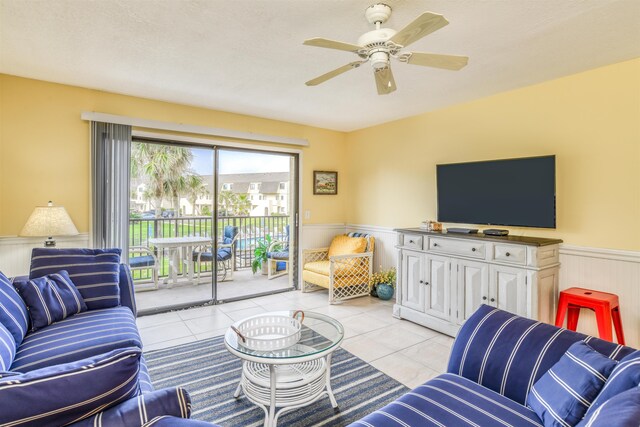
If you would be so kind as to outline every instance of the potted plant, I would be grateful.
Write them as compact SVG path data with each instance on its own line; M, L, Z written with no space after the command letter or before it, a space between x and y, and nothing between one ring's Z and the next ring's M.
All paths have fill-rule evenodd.
M373 274L369 282L371 288L376 290L375 292L379 298L383 300L387 300L391 299L393 295L396 282L396 272L395 268L391 268L386 270L381 270L378 272Z
M260 268L263 275L267 275L267 254L272 243L272 238L268 233L264 239L256 239L256 245L254 249L254 258L251 264L252 270L255 275Z

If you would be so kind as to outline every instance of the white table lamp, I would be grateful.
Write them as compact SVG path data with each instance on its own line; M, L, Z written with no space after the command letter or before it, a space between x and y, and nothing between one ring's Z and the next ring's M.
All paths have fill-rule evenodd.
M21 231L19 235L27 237L48 237L45 243L45 247L55 247L56 243L52 236L65 236L78 235L79 233L73 222L64 207L60 206L53 206L53 202L49 201L47 206L39 206L35 208Z

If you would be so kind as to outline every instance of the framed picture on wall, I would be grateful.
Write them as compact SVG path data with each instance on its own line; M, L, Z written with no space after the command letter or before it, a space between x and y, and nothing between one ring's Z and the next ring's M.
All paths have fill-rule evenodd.
M337 179L338 173L331 171L314 171L313 190L313 195L337 195L337 187L338 189Z

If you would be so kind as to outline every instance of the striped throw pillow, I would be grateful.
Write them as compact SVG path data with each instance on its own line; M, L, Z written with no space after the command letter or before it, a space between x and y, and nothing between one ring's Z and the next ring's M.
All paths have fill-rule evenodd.
M28 315L26 306L11 282L1 271L0 273L0 321L13 336L16 346L21 344L28 330Z
M16 351L16 347L15 342L13 337L6 327L0 322L0 375L3 373L8 373L15 357Z
M30 275L30 279L66 270L83 297L89 310L113 307L120 305L119 268L121 249L76 249L35 248L32 252Z
M546 427L552 426L565 427L575 426L583 417L604 385L617 363L594 350L583 341L579 341L570 346L560 360L547 371L533 386L529 393L527 400L527 406L534 410Z
M616 395L632 388L640 387L640 350L628 355L620 361L611 374L599 395L596 398L586 414L589 415L605 402Z
M608 400L584 418L576 427L638 427L640 424L640 387L637 386L632 389L628 390L617 395Z
M16 282L16 286L18 291L28 306L29 314L31 321L31 330L33 331L87 310L84 300L69 277L67 271L63 270L56 273L24 282Z
M23 374L0 379L0 400L2 408L0 412L0 425L25 426L62 426L81 420L107 408L129 399L138 394L138 376L141 350L137 348L126 348L86 359L62 365L57 365L36 370Z

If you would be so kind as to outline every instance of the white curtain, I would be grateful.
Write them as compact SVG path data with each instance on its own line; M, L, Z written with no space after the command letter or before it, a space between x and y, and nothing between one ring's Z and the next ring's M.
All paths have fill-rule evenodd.
M132 133L131 126L98 122L91 122L92 201L92 242L94 248L121 248L123 263L128 260L128 248L130 172L130 156Z

